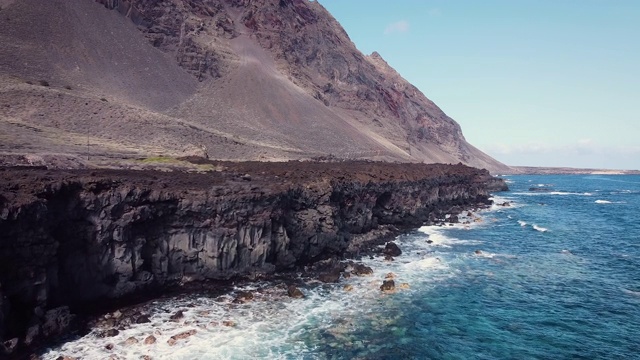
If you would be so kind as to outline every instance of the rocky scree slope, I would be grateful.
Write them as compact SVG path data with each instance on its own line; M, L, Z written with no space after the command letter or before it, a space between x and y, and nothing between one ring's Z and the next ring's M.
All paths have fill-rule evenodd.
M219 159L276 159L307 158L331 153L342 158L369 158L418 162L462 163L498 172L508 168L467 143L458 124L397 73L376 53L367 56L358 51L342 27L318 2L302 0L95 0L26 0L17 2L10 1L0 11L7 21L0 22L0 39L6 46L0 52L0 73L6 80L0 95L0 126L19 135L8 137L3 151L47 151L100 155L132 156L151 153L177 155L206 148L205 153ZM87 140L55 141L70 134L90 139L94 147L86 151ZM50 86L39 86L39 80L47 80Z
M292 269L322 259L353 253L377 237L445 217L445 213L488 202L489 191L505 189L504 183L484 171L464 166L383 164L379 163L296 163L275 164L253 163L219 164L225 170L206 174L172 173L144 171L95 170L0 169L0 335L7 353L18 347L32 346L42 340L63 333L75 312L114 299L202 279L220 279Z

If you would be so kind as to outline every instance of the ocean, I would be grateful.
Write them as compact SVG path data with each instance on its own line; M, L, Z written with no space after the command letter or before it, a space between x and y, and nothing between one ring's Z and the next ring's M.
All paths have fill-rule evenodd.
M197 294L153 301L140 309L150 315L151 323L133 325L113 337L101 338L98 330L48 350L44 359L55 359L61 355L95 359L140 359L144 354L154 359L571 359L640 359L640 176L622 175L561 175L529 176L504 176L511 190L496 194L492 208L462 215L456 225L423 227L395 239L404 253L393 261L380 258L362 260L374 269L373 276L344 278L339 284L328 285L311 281L300 289L307 295L304 299L290 299L283 284L262 282L241 286L236 290L253 291L254 299L244 304L232 302L234 294L218 297ZM385 276L393 277L397 287L396 293L384 294L379 289ZM171 345L166 341L172 336L190 330L196 330ZM168 318L178 310L184 310L184 318L175 322ZM157 340L152 344L143 343L150 334Z

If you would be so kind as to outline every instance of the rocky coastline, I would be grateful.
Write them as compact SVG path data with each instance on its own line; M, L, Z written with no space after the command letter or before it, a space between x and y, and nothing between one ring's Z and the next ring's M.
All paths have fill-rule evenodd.
M237 163L209 162L213 170L205 173L89 169L75 170L53 170L45 168L1 168L0 174L0 350L4 355L15 356L65 334L73 323L76 314L105 312L142 296L152 297L170 290L222 285L231 279L253 279L298 269L307 269L331 277L336 259L356 258L403 231L423 225L456 220L455 215L465 210L487 206L490 192L506 190L504 182L485 171L461 165L376 163L372 162L295 162L282 163ZM391 258L399 250L390 245L382 251ZM347 265L340 265L338 277Z

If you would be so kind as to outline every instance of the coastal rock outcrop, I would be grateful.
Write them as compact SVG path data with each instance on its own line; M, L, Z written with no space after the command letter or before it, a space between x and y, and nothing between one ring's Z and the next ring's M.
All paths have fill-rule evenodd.
M45 169L0 169L0 341L20 338L21 346L64 332L75 313L87 308L98 310L102 304L131 295L203 279L228 279L232 277L290 269L322 259L344 256L354 237L390 225L403 229L422 225L434 213L444 213L455 207L487 204L490 192L505 185L484 171L464 166L362 163L293 163L278 164L223 164L225 171L200 174L110 170L84 170L52 171ZM253 181L243 181L239 175L250 173Z

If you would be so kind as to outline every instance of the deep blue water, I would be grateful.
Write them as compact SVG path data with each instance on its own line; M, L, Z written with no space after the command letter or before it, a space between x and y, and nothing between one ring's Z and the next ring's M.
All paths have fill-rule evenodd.
M303 290L308 297L301 300L287 298L285 290L267 284L273 291L257 292L254 302L241 305L226 301L204 297L163 300L150 305L152 323L137 325L122 331L119 337L103 339L94 333L50 351L45 357L53 359L62 354L90 358L105 358L112 354L131 359L149 354L154 359L593 359L640 359L640 176L508 176L511 191L497 194L496 203L510 202L510 206L493 206L492 210L476 212L461 220L470 222L450 227L426 227L396 239L404 254L391 263L378 259L364 261L375 269L374 277L344 279L340 285L311 285ZM411 288L391 294L381 294L379 286L388 272L394 272L396 284L407 282ZM166 344L167 337L187 329L197 329L197 334L172 347ZM159 339L155 345L122 345L130 335L141 339L154 332ZM185 322L170 322L167 317L178 308L185 309ZM222 320L232 320L236 325L232 327L219 326ZM117 344L113 351L105 351L106 342ZM535 192L529 188L544 188L549 191ZM351 291L343 290L345 283L354 287ZM256 290L249 285L242 290Z
M603 359L640 358L640 210L640 176L563 176L509 176L511 192L497 194L514 204L485 215L485 224L467 230L460 228L439 230L435 233L452 240L449 247L436 247L434 254L448 264L447 271L453 276L404 296L398 296L392 307L400 316L394 326L406 329L399 337L390 332L367 335L365 330L362 337L381 338L391 345L367 358L496 359ZM533 192L529 189L540 185L553 191ZM405 242L410 243L424 234L414 234L406 237ZM482 257L473 253L478 249L483 252Z

